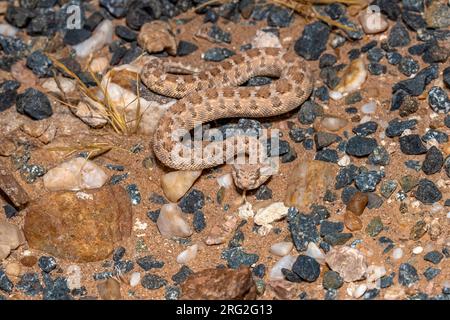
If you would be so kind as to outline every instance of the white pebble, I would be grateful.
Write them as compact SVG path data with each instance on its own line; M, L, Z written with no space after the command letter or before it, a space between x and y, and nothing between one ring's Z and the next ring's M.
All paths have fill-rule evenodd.
M395 248L392 253L392 257L394 260L398 260L402 258L403 256L403 250L400 248Z
M443 210L444 207L440 204L438 203L434 203L436 204L433 204L430 211L434 214L440 212L442 210Z
M319 248L314 242L309 242L305 254L306 255L310 257L315 259L319 264L324 265L325 265L325 256Z
M6 36L9 37L14 37L17 33L19 30L13 26L6 23L0 23L0 35Z
M169 201L173 202L177 202L180 198L184 196L201 174L203 170L195 170L191 171L187 170L185 171L174 171L163 175L160 180L161 186L165 195Z
M223 187L227 189L231 187L233 184L233 179L231 174L229 173L224 175L223 175L217 178L217 182L221 188L222 187Z
M351 161L350 157L347 155L343 155L345 156L341 156L343 157L339 159L338 164L340 167L344 167L349 165Z
M423 252L423 247L419 246L414 248L413 248L412 252L417 255Z
M260 225L260 226L267 225L275 221L277 221L287 216L287 213L289 208L285 206L283 202L276 202L274 203L273 203L267 207L258 210L254 217L254 220L255 224Z
M284 276L281 270L284 268L290 270L295 262L297 258L298 257L290 256L290 255L282 258L274 264L269 273L269 279L272 280L284 280Z
M448 212L447 213L447 218L450 219L450 211Z
M130 286L133 287L137 286L139 284L141 276L139 272L135 272L131 274L130 279Z
M198 250L198 246L199 245L195 244L189 247L178 255L176 259L177 263L182 264L186 264L194 259L197 255Z
M331 116L326 116L328 117L323 117L321 120L321 124L326 130L333 131L333 132L338 131L346 126L348 122L347 120L342 118Z
M182 238L189 237L193 232L190 226L184 218L180 208L176 204L170 203L171 204L166 204L161 207L160 214L157 220L157 226L162 236L167 238L178 237Z
M63 190L72 191L77 191L85 189L94 189L102 187L109 177L103 170L102 168L93 162L86 159L78 157L67 161L54 168L50 169L44 176L43 179L44 187L50 191L59 191Z
M361 111L366 114L371 114L376 112L377 106L376 102L375 101L371 101L365 104L361 107Z
M293 246L292 242L280 242L272 245L270 249L270 252L278 256L285 256L290 253L291 249L292 251Z
M92 36L86 40L72 47L76 52L77 56L81 58L87 58L90 54L95 52L103 48L107 44L111 43L113 39L113 35L114 29L113 23L109 20L105 19L94 31Z
M279 39L275 34L271 32L267 32L262 30L258 30L256 33L255 37L252 39L251 43L253 48L263 48L268 47L277 48L281 48L282 46Z
M341 99L343 98L343 94L341 92L335 91L330 91L329 94L330 98L331 98L336 101Z
M365 284L360 284L353 292L353 297L355 298L359 298L363 296L367 289L367 285Z
M368 282L374 282L376 281L385 275L386 275L386 270L384 266L370 265L367 269L366 274L366 278Z

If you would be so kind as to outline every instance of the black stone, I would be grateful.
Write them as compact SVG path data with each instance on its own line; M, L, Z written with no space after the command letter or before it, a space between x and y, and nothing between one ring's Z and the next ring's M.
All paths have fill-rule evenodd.
M128 6L130 1L128 0L100 0L100 5L107 9L108 12L116 18L124 18L127 13Z
M350 138L347 143L346 149L346 153L353 156L360 157L369 156L367 155L371 154L377 145L376 139L364 137L357 135Z
M306 250L308 242L313 242L318 243L319 239L319 234L317 230L316 224L312 216L299 213L297 209L293 208L289 208L287 217L288 227L295 246L298 251L302 251Z
M122 39L129 42L135 41L137 39L137 35L134 31L127 27L126 26L118 25L115 29L115 34Z
M359 168L352 164L349 165L340 169L336 177L335 189L340 189L351 184L359 173Z
M423 69L416 74L413 78L401 81L397 83L393 86L393 93L401 89L410 95L417 96L421 95L424 91L426 86L433 80L438 78L439 73L439 69L437 65L432 65Z
M147 215L151 221L152 220L155 224L156 223L160 213L160 209L158 209L154 211L149 211L148 210Z
M264 277L266 269L266 266L263 264L259 264L253 268L252 273L257 277L262 279Z
M141 195L139 190L136 184L130 184L126 186L126 190L131 201L132 205L138 205L141 201Z
M420 179L418 187L415 193L415 198L424 204L432 204L442 199L442 194L435 184L431 181L427 179Z
M21 278L19 282L17 283L16 288L23 292L25 295L30 296L35 296L42 292L43 288L40 282L38 273L25 273Z
M382 165L384 166L389 164L390 160L389 154L388 152L383 146L379 145L373 151L369 156L368 159L368 163L374 165Z
M154 268L157 269L159 269L163 267L165 263L162 261L156 260L156 258L155 257L151 255L149 255L136 259L136 263L144 270L147 271Z
M324 132L317 132L314 137L315 144L316 146L316 150L321 150L326 147L339 140L341 138L337 135L332 133Z
M432 146L427 152L425 159L422 164L422 170L425 174L430 175L436 173L440 171L443 165L444 159L442 154L440 150L434 146Z
M206 227L206 220L204 215L202 211L198 210L197 209L194 213L193 221L193 225L195 232L199 232L203 231Z
M402 263L399 268L399 274L398 276L400 285L407 286L407 287L411 285L419 280L419 275L418 277L417 271L411 264L407 263Z
M250 266L257 262L259 260L259 256L256 254L251 254L247 253L240 247L232 247L234 248L230 248L223 251L221 257L227 261L227 264L229 268L236 269L238 268L242 265L246 266Z
M38 265L41 269L43 271L47 273L48 273L55 269L57 265L55 258L54 258L50 256L41 256L38 261Z
M402 58L398 66L399 71L408 77L418 72L420 67L417 61L412 58L408 56Z
M348 53L347 52L349 60L354 60L360 57L361 53L360 49L354 48L355 49L351 49Z
M291 24L290 23L294 16L291 10L287 8L277 6L273 6L271 9L269 14L267 18L267 24L272 27L281 27L279 28L287 27Z
M191 42L180 40L177 47L177 56L186 56L194 52L198 49L198 46Z
M351 130L356 134L362 136L366 136L375 133L378 127L378 126L377 122L373 121L368 121L366 122L361 124L356 127L355 127Z
M30 68L33 72L35 74L39 77L48 77L52 76L52 61L44 54L40 51L35 51L29 56L28 57L26 63L28 68Z
M126 250L124 247L119 247L115 249L113 255L113 261L116 262L122 260L123 256L124 257Z
M390 52L386 53L387 62L393 65L398 65L400 62L402 58L401 54L400 54L397 52Z
M207 61L219 62L228 58L234 55L236 53L235 52L226 48L220 48L216 47L214 48L209 49L203 54L203 58L206 62Z
M393 0L377 0L375 1L370 4L375 5L376 5L380 8L381 12L382 13L386 15L390 20L395 21L397 20L401 13L401 10L399 5L399 1Z
M299 255L292 267L292 271L296 274L302 279L308 282L312 282L316 281L320 274L320 266L318 262L314 259L308 256L304 255Z
M400 143L400 148L403 153L409 155L418 155L426 153L427 151L426 147L423 145L422 140L421 140L419 135L415 134L409 134L411 135L407 135L400 137L399 141Z
M40 120L48 118L53 114L52 108L49 100L46 95L39 91L33 88L29 88L23 93L18 95L16 101L16 108L18 113L24 114L28 116L34 120Z
M298 118L301 124L310 124L314 123L315 119L323 114L323 108L319 105L312 101L309 100L302 104L302 105L298 113Z
M367 57L369 61L374 62L378 62L383 58L385 54L383 50L382 49L378 47L374 47L367 52Z
M431 262L434 264L439 264L444 257L443 254L438 251L430 251L424 256L424 260L427 261Z
M355 187L351 186L346 186L343 190L341 194L341 198L344 204L347 204L351 199L358 191Z
M427 25L421 14L419 13L404 10L402 13L402 19L405 24L411 29L415 31L426 28L428 26Z
M329 92L328 88L324 85L317 88L315 88L314 92L314 96L318 98L320 101L324 101L325 102L329 100Z
M326 53L322 54L319 60L319 68L323 68L333 66L337 61L337 57L334 55Z
M11 293L14 287L14 285L4 272L4 271L0 269L0 290L6 293Z
M377 41L375 40L373 40L369 42L368 43L361 47L361 49L360 49L362 53L366 53L367 52L373 48L377 46Z
M272 198L272 191L267 185L263 184L257 190L255 194L256 199L259 200L268 200Z
M327 234L338 233L342 232L344 228L344 224L341 222L337 222L324 220L320 225L320 236L325 237Z
M343 245L354 236L353 235L352 233L333 233L325 235L324 240L324 241L333 246L339 245Z
M415 119L402 121L397 118L393 119L393 120L389 121L388 126L385 131L387 137L394 138L392 137L397 137L401 136L404 131L408 129L412 129L416 127L417 121Z
M448 89L449 87L450 89L450 67L448 67L444 69L443 74L443 78L444 82Z
M330 32L330 27L326 24L319 21L305 26L302 35L296 42L294 48L295 52L299 55L307 60L317 60L325 49L327 44Z
M337 151L333 149L324 149L317 152L314 158L316 160L333 163L337 163L339 159Z
M160 1L144 0L134 0L129 3L128 7L128 11L126 15L126 23L131 29L138 30L140 29L142 25L153 20L161 18L162 12L162 7Z
M7 80L0 84L0 112L2 112L12 107L15 102L17 95L17 90L20 86L20 83L16 81L12 80Z
M202 191L195 189L193 189L185 195L179 202L179 206L183 212L188 213L193 213L197 210L198 210L202 209L205 204L205 197Z
M423 274L427 280L427 281L431 281L433 279L441 273L441 270L436 268L430 267L428 267L424 272Z
M384 65L377 63L371 62L373 63L369 63L368 68L369 72L374 75L378 75L385 74L387 71L387 67Z
M398 22L391 28L388 39L388 45L393 48L398 47L402 47L406 46L411 42L408 30L405 27L402 23Z
M432 110L438 113L446 113L450 112L450 99L449 99L446 91L441 88L437 86L433 86L430 90L428 94L428 102Z
M345 97L345 103L350 105L362 101L363 99L362 95L360 91L356 91L352 93Z
M371 192L375 191L376 187L382 179L382 175L376 171L368 171L364 172L361 172L355 179L355 184L358 189L362 192Z
M145 288L151 290L155 290L165 286L168 284L167 280L157 275L151 274L146 274L141 281L141 285Z
M429 129L421 138L422 140L426 142L435 139L439 144L448 142L448 135L444 132L434 129Z
M92 33L88 29L82 28L80 29L68 29L65 34L63 39L63 43L67 45L72 45L70 46L76 45L91 37Z
M389 274L391 275L386 275L380 278L380 288L384 288L382 289L389 287L393 285L395 276L397 274L393 273Z
M53 280L50 274L43 273L42 276L45 286L43 289L43 300L72 300L72 297L70 295L70 290L67 283L67 279L64 277L58 277Z
M322 285L325 289L334 289L336 290L343 286L343 282L344 282L342 277L337 272L333 271L328 271L324 273Z
M179 285L180 284L187 280L188 277L194 273L188 266L184 265L183 265L178 272L173 275L172 278L175 284Z

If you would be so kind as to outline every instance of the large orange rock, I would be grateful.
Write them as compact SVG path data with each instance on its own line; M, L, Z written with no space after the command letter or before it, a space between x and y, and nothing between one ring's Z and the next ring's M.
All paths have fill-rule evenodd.
M310 161L306 161L299 164L290 175L284 203L287 206L293 206L300 210L308 210L311 204L320 202L323 198L327 189L334 190L335 178L339 167L335 164L327 162L315 160Z
M123 240L131 235L132 219L131 203L126 192L121 186L106 186L100 189L88 190L81 192L55 192L46 194L41 198L30 204L25 220L24 233L30 247L64 259L76 262L90 262L105 259L112 253L116 243Z
M184 282L181 288L182 293L181 300L252 300L256 299L256 287L250 269L246 267L242 267L236 270L234 269L214 269L216 268L206 269L193 274Z

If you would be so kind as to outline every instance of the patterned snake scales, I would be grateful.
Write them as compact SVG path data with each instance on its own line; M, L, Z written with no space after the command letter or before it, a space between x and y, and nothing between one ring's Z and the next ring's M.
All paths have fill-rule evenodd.
M222 118L243 117L269 117L283 114L294 109L303 103L311 94L313 87L313 79L305 63L296 55L277 48L263 48L249 50L235 55L203 71L192 74L173 74L168 72L168 66L160 59L152 60L144 66L141 75L141 79L150 90L163 95L179 99L160 119L154 135L153 148L155 154L162 163L171 168L179 170L198 170L214 167L225 163L230 156L236 155L236 151L226 152L231 144L223 143L232 138L234 145L243 146L238 152L248 154L251 143L255 138L243 135L214 142L202 142L201 152L199 157L177 157L183 152L194 152L191 145L182 144L179 139L174 139L172 134L176 130L183 129L188 132L198 125ZM254 76L266 76L279 78L268 85L251 87L238 87ZM218 150L223 152L222 156L217 157ZM242 186L246 189L251 186Z

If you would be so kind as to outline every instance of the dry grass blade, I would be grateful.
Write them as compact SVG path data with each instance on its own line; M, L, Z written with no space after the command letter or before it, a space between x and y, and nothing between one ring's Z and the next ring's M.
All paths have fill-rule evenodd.
M125 110L127 106L124 106L119 110L116 105L112 102L108 92L110 77L104 87L101 82L90 68L89 73L92 78L101 92L101 97L94 93L91 89L87 87L81 79L73 72L62 63L53 57L49 56L55 66L75 79L80 90L83 95L93 101L98 107L97 112L106 119L116 133L123 134L137 133L138 127L129 128L125 115ZM137 127L139 125L141 116L140 109L140 103L138 99L138 106L136 116ZM74 106L66 102L57 100L67 106L74 107Z
M64 147L66 146L60 146L47 148L45 149L49 151L60 152L66 152L65 157L69 157L75 153L88 152L87 159L92 159L109 151L113 149L121 149L111 144L104 142L97 142L99 143L83 144L70 146Z

